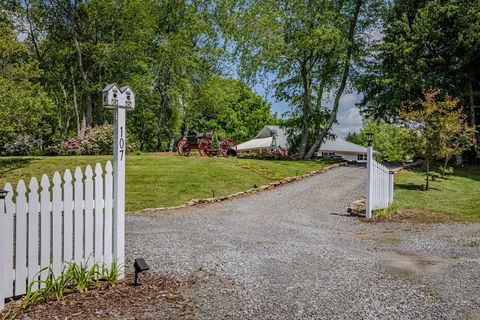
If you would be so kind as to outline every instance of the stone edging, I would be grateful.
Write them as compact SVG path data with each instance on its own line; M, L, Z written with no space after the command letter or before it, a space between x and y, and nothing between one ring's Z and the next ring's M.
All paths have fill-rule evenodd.
M178 206L168 207L153 208L149 208L134 212L129 212L132 214L138 214L151 213L159 211L164 211L185 208L199 205L203 204L221 202L227 200L261 192L261 191L273 189L280 186L302 180L306 178L321 174L332 169L339 167L348 165L347 161L340 163L334 164L319 170L311 171L301 176L289 177L283 179L278 181L270 182L269 184L255 188L218 198L196 199L190 201Z

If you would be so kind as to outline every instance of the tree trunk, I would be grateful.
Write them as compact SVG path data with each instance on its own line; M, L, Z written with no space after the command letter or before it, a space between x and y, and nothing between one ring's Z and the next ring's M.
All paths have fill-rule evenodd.
M156 151L162 151L161 148L162 148L161 135L160 124L157 128L156 132L157 134L156 149L155 147Z
M64 104L64 111L62 112L64 115L64 129L62 133L62 140L65 139L66 135L67 135L70 125L70 121L68 103L68 98L66 90L63 84L60 81L59 85L62 91L64 100L63 106Z
M182 138L185 137L186 132L188 132L187 113L187 109L182 97L180 95L179 100L179 102L181 106L182 110L182 122L180 132L180 134Z
M175 139L175 138L171 130L165 125L164 124L163 128L167 135L169 140L169 146L168 150L169 152L173 152L174 145Z
M324 141L332 126L336 120L337 115L339 106L339 101L345 89L347 80L349 76L349 72L351 60L352 55L354 47L354 36L359 14L363 0L356 0L356 4L354 13L351 20L348 35L348 43L347 54L346 59L344 65L344 69L340 85L335 97L334 102L333 108L332 112L323 129L317 137L314 143L311 147L307 154L305 155L305 159L310 159Z
M480 152L478 144L477 135L476 118L474 100L473 89L472 80L470 80L469 83L469 103L471 118L471 124L475 130L474 135L473 147L474 149L475 155L478 159L480 156Z
M73 106L75 117L76 129L77 135L77 139L83 139L84 135L84 128L81 127L79 109L78 110L77 91L74 76L73 68L72 67L70 68L71 72L71 76L72 86L73 96L72 94L73 102Z
M429 190L429 166L430 162L428 158L426 161L426 181L425 190Z
M444 178L446 169L447 169L448 161L449 163L450 157L448 156L446 157L445 158L444 164L442 172L442 178Z
M301 71L303 86L303 112L302 135L301 139L297 159L303 159L305 155L307 147L309 136L309 120L311 109L311 90L312 92L311 84L311 80L308 74L306 67L306 63L304 62L301 67Z
M86 127L90 127L92 124L92 103L89 89L89 85L88 76L83 63L82 50L79 42L77 33L76 28L76 12L73 4L70 4L69 20L70 32L74 46L75 51L77 56L77 62L79 70L82 80L83 101L84 113Z

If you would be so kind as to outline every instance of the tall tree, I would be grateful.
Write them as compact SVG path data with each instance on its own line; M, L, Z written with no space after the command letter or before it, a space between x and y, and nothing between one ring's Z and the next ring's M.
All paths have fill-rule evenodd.
M311 130L311 117L317 121L316 127L321 128L315 135L320 144L335 122L338 106L327 116L322 104L324 93L337 89L338 100L347 84L352 56L360 51L365 40L363 36L354 37L368 29L372 21L367 16L375 11L365 9L378 7L379 1L309 1L291 0L289 1L249 1L240 5L237 27L234 32L237 43L237 50L240 55L241 75L252 81L260 75L267 77L274 75L274 86L276 97L280 100L288 101L302 120L301 129L301 139L298 151L298 158L310 157L314 152L308 152Z
M41 72L35 59L29 59L27 47L17 39L18 34L14 32L12 23L5 15L0 12L0 152L4 153L8 144L13 148L11 153L17 154L15 144L25 152L40 150L54 138L54 132L55 125L52 121L54 111L53 103L41 85L40 80Z
M477 123L480 101L480 39L478 35L480 31L480 0L427 0L417 1L397 0L386 10L383 20L383 41L374 48L374 57L367 62L365 75L358 81L358 86L365 96L361 104L363 112L374 117L394 121L398 114L397 109L404 101L415 101L422 96L422 89L439 88L443 92L458 98L468 116L470 124L477 128L477 139L478 141L478 127ZM475 150L479 154L477 141Z

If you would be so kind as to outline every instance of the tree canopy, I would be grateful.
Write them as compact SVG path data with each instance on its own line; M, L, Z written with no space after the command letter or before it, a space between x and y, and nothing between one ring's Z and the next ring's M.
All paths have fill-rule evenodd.
M406 101L417 102L424 89L440 89L442 95L446 93L458 99L469 119L470 124L478 129L476 118L478 117L480 101L480 35L480 0L425 0L421 1L397 0L390 5L383 16L382 41L374 47L372 58L366 61L366 71L357 82L357 86L364 94L364 98L360 105L365 115L394 122L398 115L397 109Z

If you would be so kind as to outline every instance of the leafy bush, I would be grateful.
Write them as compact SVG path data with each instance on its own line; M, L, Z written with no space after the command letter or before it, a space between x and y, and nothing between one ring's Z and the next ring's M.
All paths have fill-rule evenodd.
M113 153L113 126L109 124L95 127L88 130L85 134L84 139L70 138L62 142L61 148L62 152L60 153L67 155L104 155ZM133 149L133 145L129 143L129 135L127 134L127 139L126 151L130 153Z
M438 178L441 178L441 174L435 171L430 171L429 174L431 178L432 181L434 181Z
M452 167L448 167L444 170L444 174L447 175L452 175L454 172L454 168Z
M133 154L139 156L143 154L143 152L139 150L135 150L134 152L133 150Z
M12 141L8 142L5 146L5 155L15 156L30 155L36 152L37 153L39 152L43 144L42 139L36 139L29 135L17 135Z

